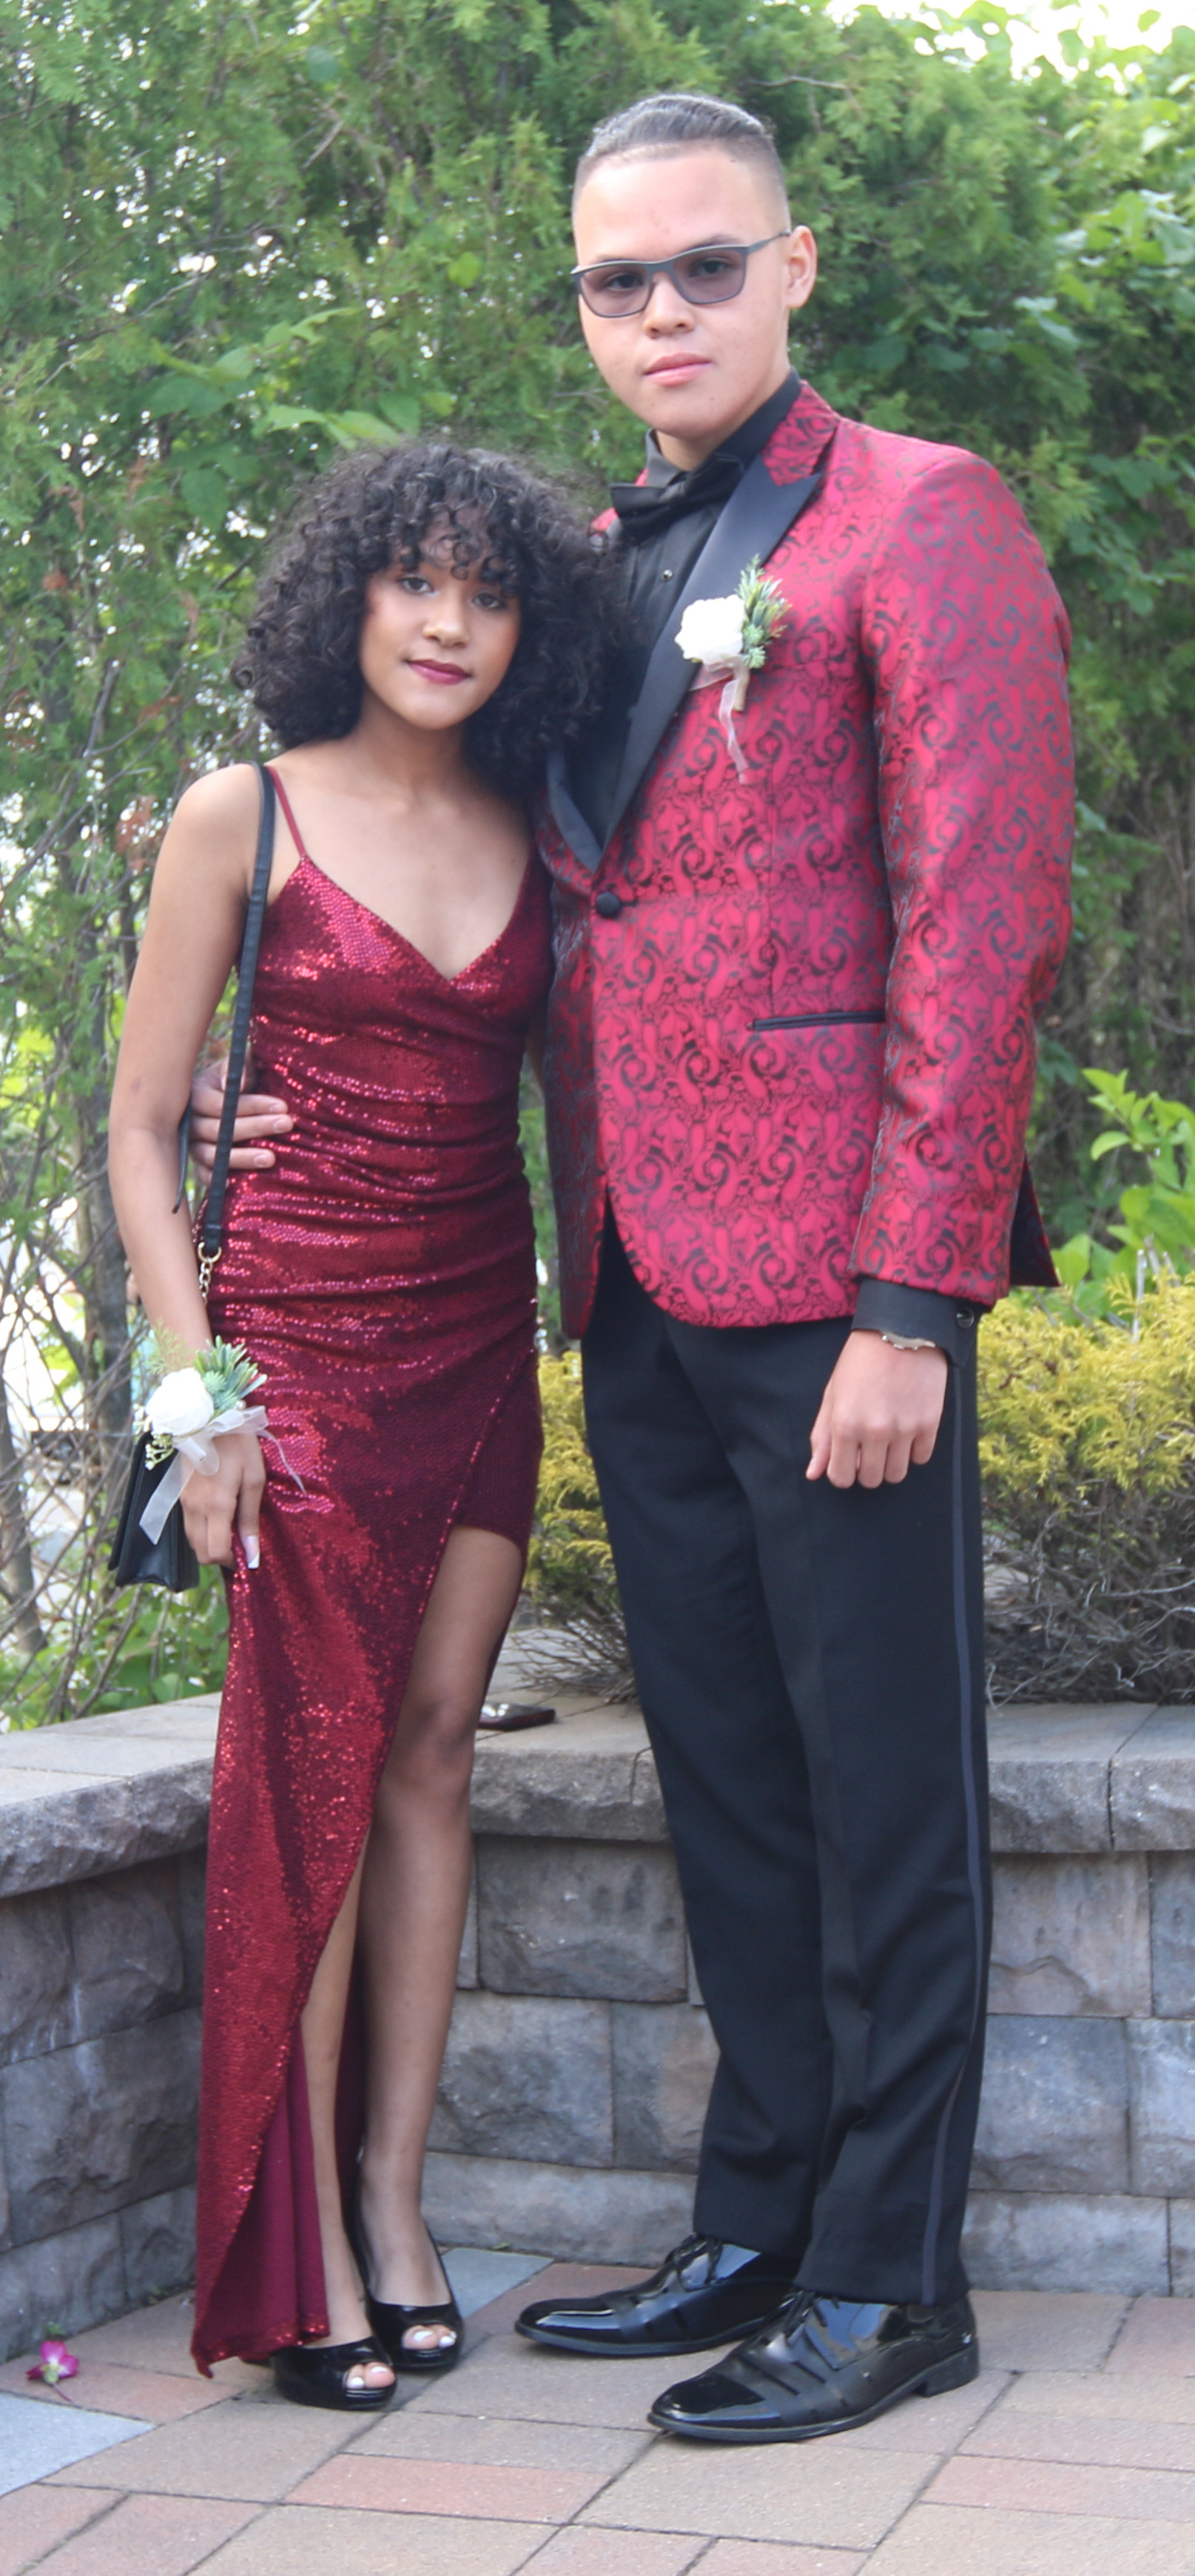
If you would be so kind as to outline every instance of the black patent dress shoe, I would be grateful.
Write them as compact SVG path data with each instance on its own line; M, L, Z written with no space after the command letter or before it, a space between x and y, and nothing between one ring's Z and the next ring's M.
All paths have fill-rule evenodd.
M779 2318L726 2359L694 2379L667 2389L650 2409L650 2422L663 2431L725 2445L801 2441L866 2423L910 2394L936 2395L974 2381L980 2368L976 2322L969 2298L939 2307L837 2300L800 2293Z
M394 2395L394 2379L384 2386L350 2385L349 2374L355 2367L390 2366L388 2356L375 2336L337 2345L300 2345L281 2348L272 2355L273 2376L280 2393L291 2402L338 2411L374 2411L388 2406Z
M715 2348L753 2330L775 2315L793 2296L792 2269L782 2257L753 2253L734 2269L718 2270L725 2250L720 2239L694 2235L669 2254L656 2274L634 2287L585 2298L532 2303L516 2320L519 2334L552 2349L594 2357L671 2356Z

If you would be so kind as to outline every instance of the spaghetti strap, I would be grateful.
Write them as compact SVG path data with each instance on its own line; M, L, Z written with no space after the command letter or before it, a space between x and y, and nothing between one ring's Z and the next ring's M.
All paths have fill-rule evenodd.
M273 764L266 764L269 776L272 780L296 849L301 860L313 865L300 834L288 796Z

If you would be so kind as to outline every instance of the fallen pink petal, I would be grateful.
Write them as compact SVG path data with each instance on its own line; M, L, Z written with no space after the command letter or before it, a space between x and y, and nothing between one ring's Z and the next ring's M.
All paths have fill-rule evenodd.
M27 2372L28 2379L54 2386L61 2380L74 2377L79 2369L79 2360L60 2341L46 2340L40 2345L38 2362L30 2366Z

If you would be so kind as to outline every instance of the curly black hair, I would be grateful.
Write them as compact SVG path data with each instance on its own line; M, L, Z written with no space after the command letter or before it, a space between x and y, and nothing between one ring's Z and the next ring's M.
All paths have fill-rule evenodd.
M286 748L345 735L357 720L362 694L359 641L369 579L399 561L412 572L429 546L448 546L454 569L478 573L520 602L522 628L510 667L494 696L465 723L466 752L474 771L507 794L525 794L537 784L552 742L570 739L598 697L610 647L609 569L582 519L555 486L514 459L429 441L354 451L321 476L308 491L265 572L234 674Z

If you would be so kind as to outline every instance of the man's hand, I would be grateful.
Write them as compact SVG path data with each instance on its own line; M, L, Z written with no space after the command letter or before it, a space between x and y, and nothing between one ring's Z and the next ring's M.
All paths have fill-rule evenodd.
M294 1124L284 1100L247 1091L244 1084L251 1078L251 1066L246 1066L230 1164L233 1170L249 1170L273 1167L276 1157L260 1139L289 1134ZM192 1084L190 1150L197 1168L206 1176L211 1172L223 1103L227 1063L223 1062L202 1069Z
M845 1489L858 1482L868 1488L905 1479L910 1463L925 1464L932 1455L944 1404L949 1361L940 1348L904 1352L883 1341L878 1333L862 1329L849 1334L827 1386L811 1436L810 1480L827 1474L832 1485Z

